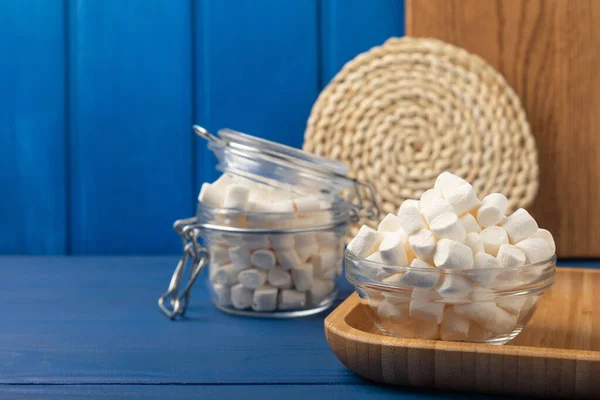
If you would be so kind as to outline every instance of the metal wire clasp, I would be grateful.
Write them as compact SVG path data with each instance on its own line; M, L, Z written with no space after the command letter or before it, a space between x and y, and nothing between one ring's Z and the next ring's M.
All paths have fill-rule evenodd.
M198 243L198 239L200 231L192 226L195 218L175 221L174 230L181 236L183 245L183 254L176 267L170 282L168 289L158 300L159 309L170 319L174 319L178 316L183 316L185 313L189 304L192 286L202 270L209 262L209 254L207 250ZM181 291L179 291L184 273L190 259L191 261L190 276L186 284Z

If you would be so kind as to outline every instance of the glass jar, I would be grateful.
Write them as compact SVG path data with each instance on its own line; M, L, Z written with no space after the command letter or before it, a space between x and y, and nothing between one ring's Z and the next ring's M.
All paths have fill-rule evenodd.
M208 265L209 286L213 303L224 312L240 315L283 318L303 316L319 312L329 307L336 298L336 279L342 272L344 241L348 225L362 218L377 218L380 211L372 187L368 184L348 176L349 170L344 164L283 145L227 129L220 130L217 137L200 127L194 126L194 132L208 141L208 146L218 158L217 169L224 173L217 182L205 186L229 191L233 185L244 190L250 197L243 207L231 207L229 203L205 201L200 193L196 217L176 221L173 228L182 237L183 255L176 268L167 292L158 299L161 310L171 319L184 314L188 305L192 286L203 268ZM191 261L190 278L182 289L182 276ZM362 199L366 195L369 201Z

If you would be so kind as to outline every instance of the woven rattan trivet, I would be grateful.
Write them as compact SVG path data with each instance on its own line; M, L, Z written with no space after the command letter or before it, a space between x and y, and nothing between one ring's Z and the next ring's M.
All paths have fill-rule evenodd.
M320 94L312 109L305 134L304 150L343 161L349 165L356 177L369 181L376 188L384 213L395 213L403 200L410 198L418 199L425 190L433 186L435 178L443 171L450 171L467 179L481 196L494 192L501 192L509 198L509 211L530 206L538 189L538 164L535 143L519 98L502 76L481 58L462 49L435 39L405 37L391 39L349 61Z

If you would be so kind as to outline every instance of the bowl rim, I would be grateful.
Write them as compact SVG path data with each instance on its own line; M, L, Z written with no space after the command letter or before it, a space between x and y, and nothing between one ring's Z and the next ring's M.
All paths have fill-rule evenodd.
M473 273L478 271L493 272L526 271L550 264L555 266L557 260L556 253L549 258L535 263L527 264L520 266L506 266L491 268L443 268L432 266L432 268L425 268L406 266L399 266L386 264L360 257L346 248L344 252L345 258L356 263L360 262L363 265L390 270L397 270L397 272L404 272L409 270L430 273L438 273L443 272L449 274L463 274L469 272Z

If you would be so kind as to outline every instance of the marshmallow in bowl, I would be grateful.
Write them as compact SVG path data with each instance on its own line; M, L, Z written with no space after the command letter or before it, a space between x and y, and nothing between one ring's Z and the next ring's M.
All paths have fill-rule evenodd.
M400 207L398 213L399 222L405 233L409 235L417 231L426 227L426 225L420 212L419 204L419 200L405 200Z
M477 212L477 220L480 225L485 228L492 226L498 223L503 219L508 206L508 199L503 195L499 193L493 193L485 197L484 197Z
M459 242L449 239L442 239L437 243L433 258L435 267L452 269L471 268L473 265L473 257L472 250L467 246Z
M397 266L407 266L408 264L407 257L404 245L405 244L404 239L399 233L391 232L385 234L385 236L379 247L379 255L381 259L385 264Z
M518 243L520 241L525 239L534 234L538 231L538 226L536 221L527 211L521 208L516 211L505 219L500 225L505 229L512 244Z
M371 260L369 278L388 286L389 290L381 293L384 298L398 298L398 302L378 302L373 311L386 331L415 338L440 338L444 340L487 341L494 338L503 338L513 333L528 301L534 305L539 297L531 302L528 296L509 298L502 294L502 290L523 285L525 272L518 269L526 265L550 259L556 248L550 232L539 228L536 222L527 211L521 209L506 217L508 199L500 193L493 193L480 200L471 185L463 179L450 173L442 173L436 181L435 187L424 192L418 200L407 200L400 205L397 218L389 213L379 225L378 232L363 227L360 236L366 259ZM407 310L410 329L398 328L399 317ZM370 236L372 242L366 243L365 238ZM428 329L417 329L417 324L422 327ZM379 242L377 248L371 244Z
M383 240L384 234L364 225L360 229L358 233L347 246L347 250L359 257L367 257L376 251Z

